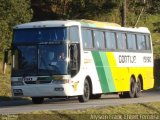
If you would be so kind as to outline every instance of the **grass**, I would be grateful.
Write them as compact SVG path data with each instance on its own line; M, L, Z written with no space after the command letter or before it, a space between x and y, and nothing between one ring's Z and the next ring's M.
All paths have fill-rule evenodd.
M129 120L128 119L134 120L132 119L136 119L138 120L143 118L144 119L154 119L152 120L160 119L160 102L155 102L153 103L147 103L133 104L116 106L112 107L112 106L100 108L84 109L80 110L76 110L58 111L37 111L30 113L21 114L17 115L4 115L0 117L2 118L3 120L5 116L7 118L12 117L13 119L13 117L19 120L46 120L87 120L94 120L109 119L107 120L113 119L113 120L117 118Z
M11 98L11 92L10 77L10 69L8 65L8 67L5 76L2 71L3 66L1 60L0 63L0 70L1 68L0 73L0 102L3 98L4 100L9 99L10 96Z
M0 63L0 69L1 67L0 74L0 103L2 101L17 100L28 100L28 98L13 98L11 94L13 93L11 93L11 89L10 74L10 66L8 65L7 67L6 74L3 74L2 70L3 66L1 60Z

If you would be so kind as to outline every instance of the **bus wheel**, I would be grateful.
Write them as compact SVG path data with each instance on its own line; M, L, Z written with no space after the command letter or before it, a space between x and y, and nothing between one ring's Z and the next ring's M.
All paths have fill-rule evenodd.
M84 85L83 95L78 96L79 103L80 102L87 102L89 100L90 96L90 86L88 80L85 80Z
M101 98L101 94L93 94L89 97L92 99L100 99Z
M130 86L130 90L128 95L130 95L127 97L131 98L134 98L135 96L136 88L136 84L133 77L131 77Z
M141 93L141 82L139 78L138 79L136 85L135 97L138 98L136 97L140 97Z
M44 98L42 97L32 97L32 102L35 104L42 104L44 102Z

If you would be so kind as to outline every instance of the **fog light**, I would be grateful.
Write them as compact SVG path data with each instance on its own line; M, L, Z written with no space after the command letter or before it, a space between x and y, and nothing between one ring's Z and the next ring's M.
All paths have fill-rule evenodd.
M55 91L64 91L64 88L60 87L62 88L55 88Z
M14 96L22 96L23 94L23 93L22 89L13 89Z

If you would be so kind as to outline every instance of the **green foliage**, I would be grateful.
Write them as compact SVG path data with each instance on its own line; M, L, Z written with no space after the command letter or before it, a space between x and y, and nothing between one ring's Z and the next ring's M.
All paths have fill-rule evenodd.
M1 100L2 96L5 97L11 96L11 92L10 79L10 69L8 65L8 67L5 76L2 72L2 68L3 66L1 61L0 63L0 102Z
M148 7L147 11L148 13L155 14L160 13L160 1L158 0L147 0L147 9Z
M34 12L33 21L45 20L52 19L88 19L100 21L115 22L121 24L121 13L122 5L123 1L117 0L39 0L41 1L35 0L31 0L32 2L32 7ZM144 11L142 15L143 18L141 18L139 23L138 26L142 25L148 27L147 21L146 17L147 18L151 16L150 14L153 13L155 14L151 17L157 16L157 15L160 11L160 2L159 0L155 0L149 1L150 0L145 0L146 1L144 4L144 0L125 0L127 1L127 26L132 26L133 28L135 24L139 15L142 10L144 7ZM153 24L155 28L154 28L153 32L155 32L155 30L159 32L160 30L160 25L157 21L153 21L149 24ZM143 23L143 24L140 23L144 22Z
M30 0L0 0L0 12L1 10L0 14L1 18L0 19L0 34L1 38L0 43L0 52L2 52L5 48L9 47L11 42L12 36L12 28L14 25L30 21L32 17L32 12L30 6Z
M92 19L96 16L102 13L103 16L103 13L111 12L114 8L118 5L116 1L119 1L117 0L47 0L49 1L43 0L38 1L32 0L32 6L34 13L33 21L39 20L56 19Z

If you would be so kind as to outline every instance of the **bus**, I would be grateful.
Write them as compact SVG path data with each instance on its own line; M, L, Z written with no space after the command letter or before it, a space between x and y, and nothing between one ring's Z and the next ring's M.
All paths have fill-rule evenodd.
M154 84L153 69L153 58L152 41L150 31L146 27L132 28L122 27L118 24L105 22L101 22L89 20L57 20L55 21L41 21L28 23L17 25L13 28L13 37L11 51L12 60L11 69L11 81L12 93L14 97L31 97L33 103L40 104L44 102L44 98L71 97L77 97L80 102L86 102L90 99L99 99L102 94L114 93L118 94L120 98L132 98L139 97L142 90L152 89ZM8 61L7 57L8 51L6 51L5 60Z

